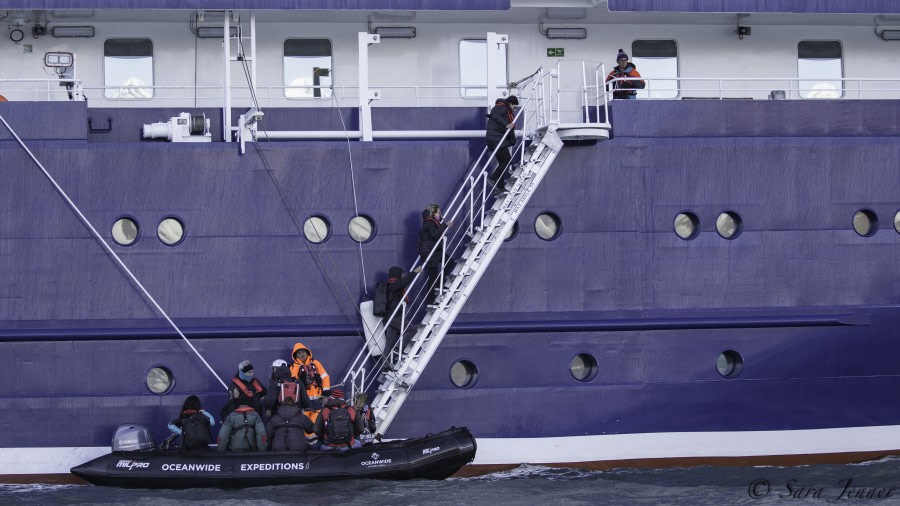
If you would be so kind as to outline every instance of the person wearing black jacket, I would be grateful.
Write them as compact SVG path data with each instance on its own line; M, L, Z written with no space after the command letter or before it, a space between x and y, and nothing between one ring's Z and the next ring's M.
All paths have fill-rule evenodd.
M292 398L288 397L281 404L266 426L266 431L272 450L277 452L288 451L306 451L309 446L306 433L312 433L314 429L313 423L296 404Z
M254 376L254 370L253 366L249 360L244 360L239 364L238 373L232 378L231 383L228 388L229 395L229 399L220 412L223 422L234 410L240 406L245 405L250 407L259 414L263 414L263 408L261 400L266 395L266 390Z
M505 99L497 99L494 106L488 115L486 130L486 145L492 152L496 149L495 157L498 164L491 174L489 183L493 186L497 182L499 188L502 184L502 180L506 170L512 159L509 148L515 145L516 141L515 130L515 109L519 102L514 94Z
M358 439L364 430L364 423L354 406L349 406L344 398L343 390L334 388L322 411L314 424L314 431L319 439L319 448L324 449L338 449L345 450L349 448L358 448L362 446L362 442ZM349 436L349 441L332 441L330 435L334 433L344 433ZM339 411L346 411L350 418L340 422L346 425L338 428L338 415Z
M279 398L282 388L282 384L286 382L294 382L297 386L297 398L294 404L299 404L302 409L312 409L312 405L310 400L306 391L306 386L299 380L292 377L290 369L286 361L279 359L272 363L272 372L266 392L262 401L263 407L265 408L267 417L277 412L278 407L280 403Z
M405 291L414 278L416 274L422 272L422 266L418 267L411 272L404 274L402 267L394 266L388 270L387 306L386 304L387 317L390 317L401 303L405 295ZM386 342L385 351L387 353L391 350L399 337L404 317L401 310L386 324L385 333ZM405 322L408 323L409 314L407 312Z
M169 423L168 428L173 434L182 436L182 449L190 451L195 450L209 451L209 444L212 440L210 430L211 426L215 424L213 416L202 408L200 399L195 395L190 395L184 402L179 417Z
M443 250L443 245L439 244L439 240L448 228L452 226L452 221L441 222L440 205L433 203L428 205L422 214L423 218L423 225L419 234L418 251L420 256L425 264L425 269L428 275L427 294L426 301L429 305L434 304L436 297L436 289L440 280L440 274L442 266ZM446 262L444 266L445 278L453 268L453 261L445 258ZM433 254L429 255L437 243L438 245Z

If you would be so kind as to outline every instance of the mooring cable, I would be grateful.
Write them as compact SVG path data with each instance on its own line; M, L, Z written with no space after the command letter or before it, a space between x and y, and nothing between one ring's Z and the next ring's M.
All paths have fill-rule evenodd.
M328 274L327 269L320 257L312 248L308 241L304 241L305 246L332 293L339 308L361 340L367 341L352 317L352 313L348 312ZM276 190L279 195L292 222L300 235L304 235L303 228L292 210L287 196L279 183L274 170L268 161L258 141L254 139L253 143L263 165L274 184ZM319 242L338 277L356 313L360 313L354 298L335 261L328 248L324 243L326 238L319 233L318 228L314 226L313 229ZM255 93L251 73L247 66L246 57L241 60L245 78L251 91L251 99L256 109L260 109L257 97ZM299 192L290 177L286 176L287 182L306 214L312 216ZM282 173L289 175L276 150L272 150ZM240 53L244 54L243 42L238 40ZM271 138L266 138L271 144ZM263 132L267 131L262 127Z
M126 273L149 301L185 342L227 391L228 387L199 352L187 338L157 302L109 245L56 181L1 115L0 120L18 143L41 170L53 186L106 250Z

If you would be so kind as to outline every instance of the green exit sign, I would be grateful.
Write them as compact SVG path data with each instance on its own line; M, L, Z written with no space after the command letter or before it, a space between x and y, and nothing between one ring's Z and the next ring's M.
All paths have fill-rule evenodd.
M547 48L547 57L565 57L565 49L563 48Z

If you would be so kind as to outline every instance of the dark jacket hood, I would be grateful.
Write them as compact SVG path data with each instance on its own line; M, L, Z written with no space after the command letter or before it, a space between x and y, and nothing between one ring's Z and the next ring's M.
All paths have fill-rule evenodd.
M299 407L295 405L294 406L290 406L282 404L278 407L277 412L278 415L286 420L290 419L297 415L300 411Z
M400 267L394 266L389 269L388 273L388 277L390 278L401 279L403 275L404 270Z

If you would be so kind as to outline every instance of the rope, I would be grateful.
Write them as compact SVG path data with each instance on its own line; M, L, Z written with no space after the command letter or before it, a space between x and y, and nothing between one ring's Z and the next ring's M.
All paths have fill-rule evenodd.
M81 221L85 224L100 243L126 273L141 291L147 299L173 328L226 390L227 386L203 357L151 295L97 231L76 205L54 179L2 116L0 114L0 120L20 145L48 179L56 190L64 199L73 211L77 214Z
M360 217L359 213L358 206L352 155L351 143L345 123L341 114L339 105L336 94L332 91L332 105L337 108L337 113L345 133L349 158L349 164L351 180L351 184L354 206L355 217ZM360 262L362 275L361 280L362 291L368 296L368 293L365 282L367 278L366 273L362 245L362 241L357 241L359 249Z
M282 201L299 235L304 235L303 230L289 203L286 195L264 153L258 142L254 141L254 146ZM303 242L320 272L339 306L341 311L353 327L359 338L365 342L362 332L354 319L350 317L336 290L327 274L326 270L317 253L313 250L308 241ZM321 241L317 243L323 247L329 260L346 292L356 313L361 314L354 298L340 272L335 261L318 230L313 226L316 237ZM251 92L251 97L255 107L260 110L253 84L252 77L246 62L246 58L242 58L242 67ZM291 189L306 214L311 215L299 193L289 178L288 179ZM276 151L272 151L282 172L287 173ZM243 42L239 39L240 54L244 54ZM265 133L265 128L259 128Z

